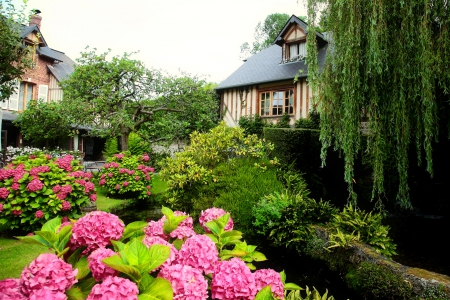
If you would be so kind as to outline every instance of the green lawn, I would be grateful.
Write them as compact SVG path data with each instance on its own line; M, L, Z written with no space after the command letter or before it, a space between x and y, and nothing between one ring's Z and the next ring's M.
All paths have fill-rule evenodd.
M2 237L0 235L0 280L7 278L19 278L24 267L37 257L41 253L49 251L46 247L32 244L26 244L16 239L12 238ZM104 189L97 187L97 209L100 210L109 212L113 208L123 204L129 200L119 200L107 197L105 193ZM152 181L152 194L156 195L164 192L167 188L167 184L160 180L159 176L155 175Z

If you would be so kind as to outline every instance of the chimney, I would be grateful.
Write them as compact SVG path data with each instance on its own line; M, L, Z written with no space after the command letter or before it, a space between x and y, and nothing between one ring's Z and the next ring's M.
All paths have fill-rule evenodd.
M36 13L36 14L31 15L30 18L29 26L38 25L36 26L40 29L42 17Z

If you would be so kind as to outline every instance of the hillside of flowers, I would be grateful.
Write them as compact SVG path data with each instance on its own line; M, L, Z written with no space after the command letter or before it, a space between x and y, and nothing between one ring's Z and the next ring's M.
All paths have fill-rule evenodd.
M211 208L202 212L199 222L205 231L200 234L195 232L193 219L189 215L163 207L164 216L160 220L147 222L140 221L131 223L126 226L116 215L100 211L94 211L76 220L64 221L58 217L46 222L41 230L32 235L21 237L22 242L41 243L52 249L53 253L41 254L23 270L20 278L11 278L0 281L0 299L171 299L258 299L285 299L287 290L301 290L297 285L285 282L284 272L279 273L270 269L256 270L252 262L265 260L265 256L256 250L256 246L248 245L242 238L242 232L233 229L233 220L228 213L218 208Z

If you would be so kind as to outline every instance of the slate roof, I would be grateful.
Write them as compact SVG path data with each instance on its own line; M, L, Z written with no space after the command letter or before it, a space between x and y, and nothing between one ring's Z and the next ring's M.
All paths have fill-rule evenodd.
M219 84L216 90L252 85L293 79L297 73L299 78L307 77L308 69L304 61L294 62L281 64L282 54L282 48L277 45L272 45L272 46L252 56L240 67L226 79ZM319 48L318 57L318 62L320 67L323 66L326 56L327 44Z
M69 75L73 73L75 66L75 62L63 53L52 49L49 49L53 51L53 55L57 57L58 62L47 66L49 70L55 77L58 81L60 81L67 78Z
M27 26L22 24L20 29L21 31L20 35L22 39L23 39L32 32L35 31L37 31L42 39L42 40L47 47L47 44L41 32L40 31L39 27L36 25Z

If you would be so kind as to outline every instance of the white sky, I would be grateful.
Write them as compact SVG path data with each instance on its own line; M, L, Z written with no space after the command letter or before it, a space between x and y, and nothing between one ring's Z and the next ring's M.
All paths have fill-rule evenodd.
M28 0L28 9L35 8L40 9L42 18L41 31L46 41L51 48L64 52L74 60L79 57L79 53L87 46L103 52L111 47L113 55L127 52L140 51L133 57L144 62L147 67L161 69L175 75L180 69L193 75L206 76L209 81L219 83L226 78L242 64L239 58L241 44L245 42L252 43L255 26L271 13L285 13L289 15L306 15L306 10L302 0L146 0ZM22 0L14 0L14 3L22 4Z

